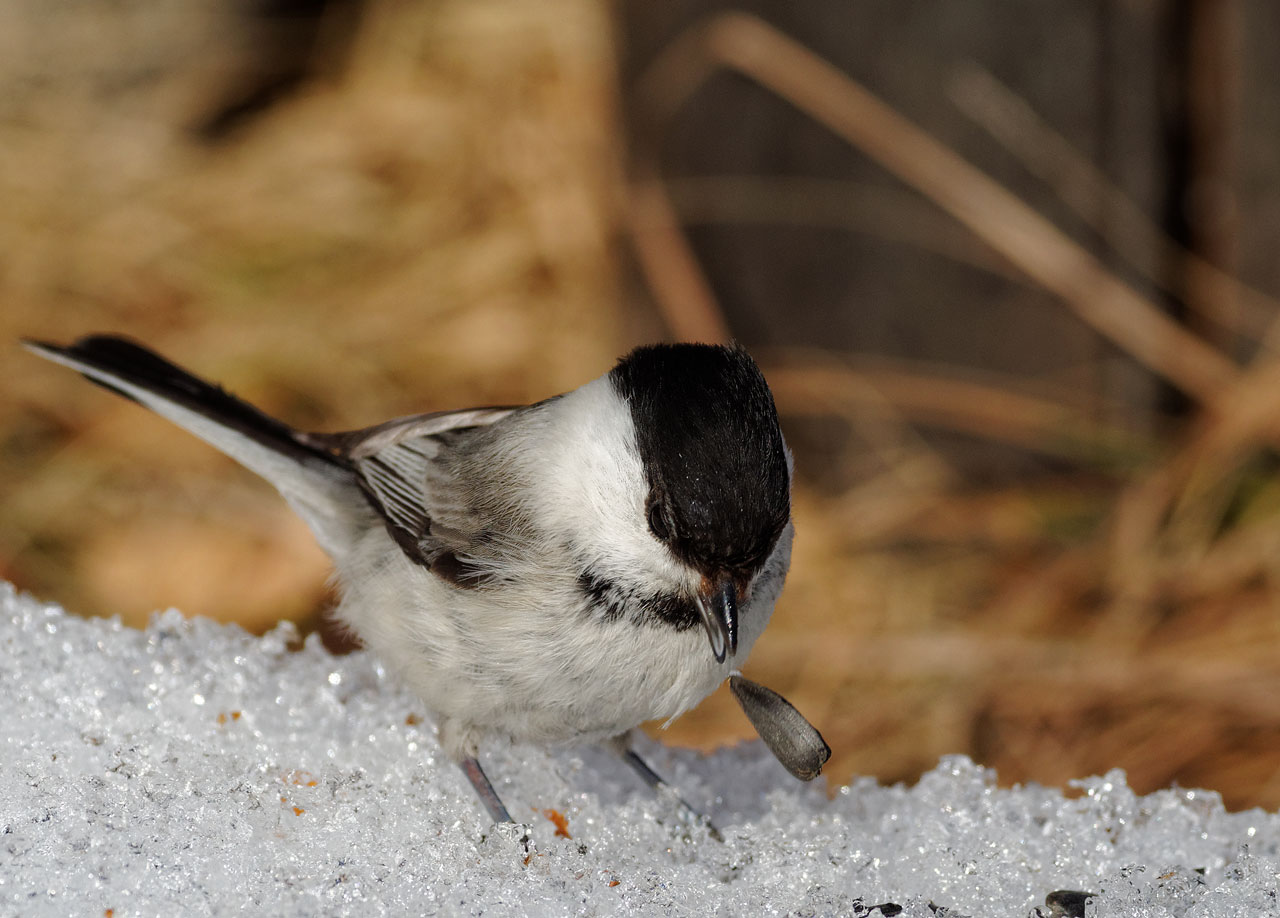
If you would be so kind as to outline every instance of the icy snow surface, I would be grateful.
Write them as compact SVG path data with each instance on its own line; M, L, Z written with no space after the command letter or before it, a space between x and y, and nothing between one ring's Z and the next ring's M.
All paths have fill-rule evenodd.
M1091 916L1280 916L1276 901L1280 817L1262 812L1227 814L1214 793L1171 790L1137 798L1119 772L1081 782L1086 795L1071 800L1044 788L996 789L991 773L960 757L946 759L912 788L859 780L829 800L820 786L799 786L757 742L706 757L642 741L641 751L722 829L723 843L684 822L672 797L654 797L613 755L596 748L547 751L496 743L481 751L488 772L521 826L491 826L459 770L442 757L423 709L365 653L335 659L312 639L301 646L286 627L259 639L233 627L166 613L141 632L103 620L83 621L0 586L0 915L572 915L864 915L875 906L894 902L902 916L1080 914L1080 909L1046 907L1045 895L1057 890L1094 891ZM567 818L568 839L544 810Z

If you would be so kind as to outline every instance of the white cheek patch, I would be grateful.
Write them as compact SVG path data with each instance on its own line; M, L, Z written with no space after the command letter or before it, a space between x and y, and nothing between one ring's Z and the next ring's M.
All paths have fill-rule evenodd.
M545 441L535 450L527 450L526 471L531 482L531 516L572 549L583 564L627 583L645 582L670 590L692 592L701 578L671 555L670 551L649 531L644 510L649 488L637 447L630 410L606 376L567 395L557 404L552 428L541 431Z

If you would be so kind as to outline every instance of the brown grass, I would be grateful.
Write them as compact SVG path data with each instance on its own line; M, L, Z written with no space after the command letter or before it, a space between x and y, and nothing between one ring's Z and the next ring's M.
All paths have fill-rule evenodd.
M1175 781L1219 789L1232 805L1280 805L1280 500L1271 457L1280 379L1268 356L1240 367L1176 324L1022 203L825 63L750 18L727 15L679 40L645 85L654 131L714 69L730 67L796 103L918 190L914 211L880 201L886 232L1052 289L1078 317L1199 400L1187 428L1162 437L1107 425L1065 390L935 366L906 365L866 356L760 349L784 418L824 416L845 424L864 449L850 488L828 495L801 482L794 501L799 535L790 585L747 673L785 693L822 728L836 753L829 775L910 779L948 752L966 752L999 769L1003 781L1058 782L1120 765L1142 791ZM411 4L374 3L345 70L277 108L239 138L211 149L189 139L176 116L206 94L180 82L133 93L99 88L91 72L64 81L24 81L9 106L27 114L0 122L0 334L68 338L93 329L129 332L297 424L336 430L412 411L539 398L597 375L628 345L663 333L653 314L620 306L611 245L624 227L668 327L680 337L719 338L731 333L683 240L682 221L797 219L797 195L837 201L832 189L737 178L665 185L643 155L630 190L618 165L611 23L591 1L448 0L421 16ZM299 523L258 481L163 422L7 345L0 414L0 575L73 609L142 622L149 611L171 605L263 629L282 616L311 621L327 602L325 561ZM975 489L919 435L922 428L944 428L1072 462L1081 472L1032 485ZM670 729L670 739L710 747L751 733L725 691ZM1233 286L1251 305L1244 331L1264 338L1273 310L1267 297ZM974 244L957 243L928 201L972 230Z
M229 462L149 416L17 351L19 335L61 339L99 329L132 334L298 424L342 429L413 411L535 399L607 369L623 342L609 253L617 179L609 22L594 4L572 0L533 7L496 1L431 4L372 3L347 70L273 110L242 135L212 148L196 141L164 100L195 95L185 84L209 77L199 61L130 92L88 72L76 83L10 77L39 121L0 124L3 273L0 277L0 338L8 342L1 423L5 432L0 573L47 597L92 614L120 613L133 624L165 605L264 627L281 617L308 616L324 601L327 563L287 509ZM183 46L182 21L153 40ZM13 69L50 67L36 51ZM149 44L130 30L120 43Z

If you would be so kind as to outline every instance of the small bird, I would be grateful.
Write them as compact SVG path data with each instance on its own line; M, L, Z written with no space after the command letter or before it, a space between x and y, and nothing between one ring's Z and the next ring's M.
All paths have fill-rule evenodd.
M790 509L791 464L769 388L753 360L742 347L689 344L641 346L622 358L611 371L573 391L526 406L480 408L415 415L344 434L296 431L129 339L97 334L65 346L26 340L25 347L167 417L268 480L304 520L335 564L341 596L336 615L419 696L436 719L441 745L463 770L495 822L511 819L477 760L479 742L490 735L538 744L606 741L653 787L663 782L629 746L630 731L642 722L678 718L726 680L761 735L790 772L807 781L818 773L831 752L816 730L781 697L737 673L771 616L788 570L793 534Z

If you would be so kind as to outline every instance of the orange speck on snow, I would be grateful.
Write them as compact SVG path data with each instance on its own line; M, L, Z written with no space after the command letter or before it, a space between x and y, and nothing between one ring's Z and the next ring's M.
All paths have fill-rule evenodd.
M555 837L572 838L568 830L568 820L566 816L558 811L553 809L543 809L541 814L556 826Z

